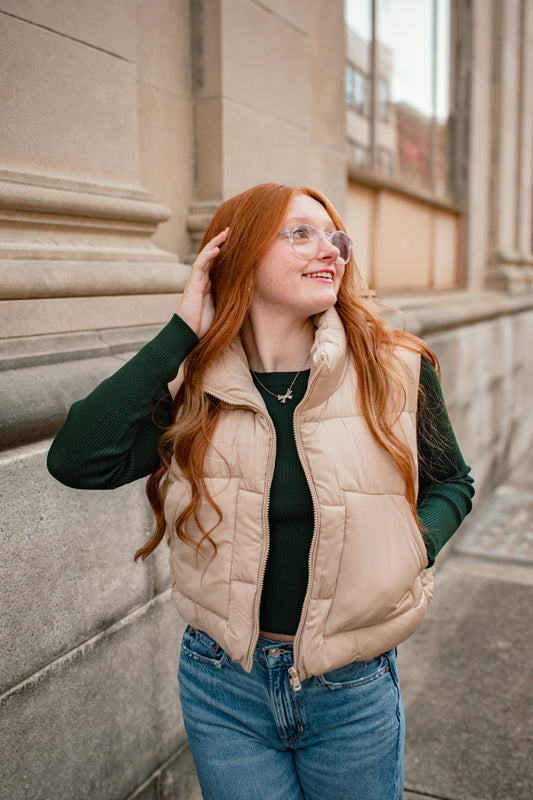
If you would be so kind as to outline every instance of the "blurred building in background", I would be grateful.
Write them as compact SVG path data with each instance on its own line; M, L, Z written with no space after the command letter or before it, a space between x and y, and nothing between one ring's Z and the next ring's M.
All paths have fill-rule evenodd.
M11 800L46 797L107 798L191 798L198 795L179 713L175 671L181 625L170 604L164 551L139 566L131 558L152 527L141 484L112 492L78 492L59 486L45 472L45 453L70 404L112 371L165 323L173 312L203 230L219 202L261 180L310 185L326 193L345 218L361 269L377 296L402 309L408 329L426 338L441 358L445 394L461 445L483 495L499 483L530 448L533 437L533 82L533 4L525 0L371 0L224 0L46 0L0 0L0 320L2 615L0 674L2 793Z

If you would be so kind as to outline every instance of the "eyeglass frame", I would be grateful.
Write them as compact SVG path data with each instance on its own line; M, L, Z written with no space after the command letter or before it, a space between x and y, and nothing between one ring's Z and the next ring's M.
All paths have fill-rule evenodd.
M337 234L342 234L348 241L349 252L347 260L340 259L340 250L338 258L334 261L340 265L346 265L350 259L353 247L353 242L345 231L336 230L330 233L321 231L314 226L308 223L302 223L291 229L285 228L279 232L278 236L287 236L290 242L293 253L302 260L311 260L317 257L321 249L323 238L331 244L333 236ZM295 231L303 227L310 228L318 234L318 248L314 256L309 257L299 254L293 243L293 235ZM337 247L333 243L332 247Z

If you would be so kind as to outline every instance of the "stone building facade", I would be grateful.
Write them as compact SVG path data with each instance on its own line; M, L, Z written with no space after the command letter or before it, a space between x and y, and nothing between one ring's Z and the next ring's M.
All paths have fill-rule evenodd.
M403 309L408 328L428 340L441 360L446 399L467 461L472 464L480 495L491 490L526 453L533 439L533 87L527 79L533 67L533 6L526 0L452 1L452 78L455 197L440 199L349 163L344 85L346 56L344 10L342 0L76 0L0 0L0 398L0 448L2 628L0 634L0 796L16 800L47 798L193 798L199 796L179 712L176 670L181 623L171 608L164 551L138 566L131 558L151 529L151 518L139 483L110 493L71 491L54 482L45 469L45 453L70 404L120 365L170 317L186 279L191 258L208 219L220 201L262 180L311 185L325 192L345 216L365 272L381 296Z

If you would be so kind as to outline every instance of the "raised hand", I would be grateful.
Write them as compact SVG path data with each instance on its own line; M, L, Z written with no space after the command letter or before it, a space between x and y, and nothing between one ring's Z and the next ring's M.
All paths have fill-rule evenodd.
M230 228L226 228L207 243L199 253L191 268L191 272L178 307L177 313L201 339L209 329L214 317L215 310L211 293L211 288L209 276L209 269L213 260L218 254L221 246L226 239Z

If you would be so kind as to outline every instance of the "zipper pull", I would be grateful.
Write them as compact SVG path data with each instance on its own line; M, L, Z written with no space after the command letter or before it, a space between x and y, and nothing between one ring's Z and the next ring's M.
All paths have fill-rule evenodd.
M296 692L301 690L301 682L299 678L298 672L295 666L291 666L288 670L290 677L290 684L293 690Z

